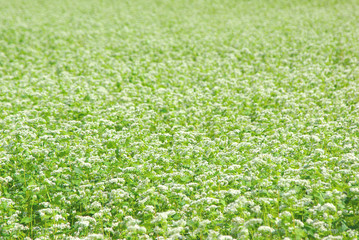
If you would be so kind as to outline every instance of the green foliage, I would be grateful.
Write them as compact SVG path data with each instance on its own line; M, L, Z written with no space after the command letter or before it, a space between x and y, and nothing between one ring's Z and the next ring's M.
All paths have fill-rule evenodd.
M308 239L357 239L359 234L359 69L359 3L353 0L284 1L188 0L130 0L27 1L23 0L0 1L0 239Z

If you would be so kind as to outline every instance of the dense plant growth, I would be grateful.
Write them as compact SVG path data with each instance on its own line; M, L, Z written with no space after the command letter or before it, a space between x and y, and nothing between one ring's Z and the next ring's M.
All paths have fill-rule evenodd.
M359 231L359 5L357 1L239 1L233 0L163 1L149 0L114 1L108 0L48 1L0 0L0 239L357 239Z

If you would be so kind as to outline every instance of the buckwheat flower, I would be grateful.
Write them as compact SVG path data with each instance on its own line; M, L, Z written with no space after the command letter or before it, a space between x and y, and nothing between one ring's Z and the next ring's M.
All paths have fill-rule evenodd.
M109 182L109 183L124 184L125 182L126 181L122 178L112 178L114 179L110 179Z
M13 201L13 200L2 197L1 199L0 197L0 204L5 202L8 206L14 205L16 203L14 202Z
M207 212L211 212L217 210L215 209L219 209L219 206L213 205L211 205L205 208L206 213Z
M155 213L155 207L151 205L146 205L146 208L145 206L144 211L151 213Z
M147 197L146 197L143 199L138 201L138 203L142 205L143 204L147 202L150 198L148 195Z
M168 228L167 233L169 235L179 234L185 229L182 227L176 227L174 228Z
M105 227L104 230L105 232L114 233L114 230L113 229L109 227Z
M176 233L171 235L170 235L168 239L172 240L173 238L173 240L178 239L182 239L183 238L181 234L180 233Z
M12 229L14 231L24 231L30 229L28 227L18 223L15 223Z
M50 185L54 186L57 184L55 183L49 179L45 179L44 181Z
M39 203L40 205L46 208L52 207L50 206L52 205L48 202L43 202Z
M347 233L349 237L353 238L357 236L358 236L358 232L354 230L351 229L347 230L346 234Z
M321 221L317 221L313 223L313 226L320 231L324 231L323 232L327 231L327 224L325 222Z
M199 222L199 227L202 228L206 227L207 225L211 223L211 221L209 220L204 220Z
M234 214L238 211L239 205L238 203L234 202L229 204L224 208L224 212L230 214Z
M240 217L236 217L234 218L233 218L232 222L236 223L237 224L243 224L244 223L244 219Z
M245 222L244 225L246 228L259 224L260 224L264 221L262 219L254 218L252 219L251 219Z
M251 210L255 213L260 213L261 212L261 208L258 204L257 206L254 206Z
M246 217L250 216L251 214L251 213L247 211L243 211L242 214Z
M268 204L272 204L270 203L274 201L274 200L270 198L258 198L257 200L262 203L270 205Z
M128 193L121 189L115 189L111 191L111 196L114 198L120 198L118 199L128 198L130 197L129 193Z
M326 211L335 212L337 211L336 207L331 203L325 203L321 208L322 211Z
M93 218L89 216L76 216L77 220L78 219L80 220L75 223L77 223L81 226L87 227L91 224L97 225L96 224L96 219Z
M241 168L241 165L237 165L235 164L230 166L226 169L229 171L234 171ZM234 143L232 144L238 145L238 143Z
M62 215L58 215L58 214L52 217L52 220L53 218L56 222L60 220L66 220Z
M87 162L82 162L80 165L81 167L86 168L91 168L92 166L92 164Z
M100 240L104 239L104 236L101 234L90 234L83 239L85 240Z
M284 193L283 196L283 197L287 198L291 196L294 196L296 194L296 190L289 190L289 191Z
M58 224L54 224L53 227L57 229L63 230L66 229L70 229L70 223L62 223Z
M233 237L228 235L220 235L218 239L221 240L233 240Z
M135 233L133 232L140 233L146 233L146 228L138 225L136 223L135 225L131 225L127 227L127 230L130 232Z
M42 236L35 238L35 240L45 240L49 239L49 236ZM78 238L72 238L75 240L81 240Z
M164 231L161 227L157 226L156 226L153 231L155 232L153 233L160 234L164 233Z
M85 228L89 227L90 226L90 222L85 220L81 220L76 222L80 227Z
M119 226L118 225L121 223L119 222L116 221L112 222L111 226L115 228Z
M101 203L100 203L97 201L96 201L92 203L91 202L90 209L98 209L102 207Z
M155 218L150 222L155 223L167 220L168 216L174 215L176 212L173 210L172 210L165 212L157 213L155 217Z
M296 226L302 227L300 228L304 227L304 223L301 221L297 219L294 219L294 224L295 222Z
M126 223L126 226L133 226L139 224L141 221L137 219L135 219L131 216L126 216L124 219Z
M280 217L291 218L292 216L290 212L286 211L282 212L279 214Z
M4 178L0 177L0 182L4 182L6 184L12 181L13 179L9 176L8 176Z
M245 240L249 235L249 231L246 227L242 227L241 229L240 227L239 236L240 236L244 238Z
M324 240L340 240L344 238L341 236L334 236L330 235L321 239Z
M268 226L260 226L258 229L259 232L266 233L273 233L275 230L272 228Z
M162 191L168 191L168 187L164 185L158 185L157 187Z
M327 191L326 190L324 197L327 199L331 199L333 196L333 192Z
M97 212L92 216L95 218L100 219L98 218L103 218L104 217L104 213L101 211Z
M172 226L179 226L184 227L186 225L186 221L183 219L181 219L177 221L173 221Z
M57 211L54 209L48 208L46 209L42 209L38 211L40 216L43 217L47 215L50 215L54 213L55 212Z

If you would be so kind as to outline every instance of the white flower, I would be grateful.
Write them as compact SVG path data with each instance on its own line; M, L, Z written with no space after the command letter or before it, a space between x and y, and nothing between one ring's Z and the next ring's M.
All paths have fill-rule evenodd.
M155 213L155 207L151 205L146 205L146 208L145 206L144 211L151 213Z
M13 205L16 203L14 202L13 201L13 200L2 197L1 199L0 197L0 204L4 202L8 205L8 206Z
M176 212L173 210L172 210L165 212L157 213L155 217L152 221L152 223L158 223L156 222L166 221L168 217L169 216L174 215Z
M275 230L272 228L268 226L260 226L258 229L259 232L266 233L273 233Z
M341 236L334 236L330 235L328 236L323 238L322 240L340 240L344 238Z
M331 203L325 203L321 208L322 211L326 211L335 212L337 211L336 207Z
M260 224L264 221L261 219L260 219L255 218L251 219L245 222L244 225L246 228L250 227L254 225Z
M131 216L127 216L123 219L126 221L126 226L133 226L139 224L141 221L137 219L135 219Z
M67 220L61 215L60 215L56 214L58 215L53 216L53 218L56 222L60 220L65 220L63 221Z
M227 235L221 235L221 237L220 235L218 239L221 240L233 240L233 238L231 236Z
M85 236L85 240L100 240L104 239L104 236L101 234L89 234L86 238Z
M146 228L138 225L136 223L135 225L131 225L127 227L128 231L131 232L145 233L146 232Z

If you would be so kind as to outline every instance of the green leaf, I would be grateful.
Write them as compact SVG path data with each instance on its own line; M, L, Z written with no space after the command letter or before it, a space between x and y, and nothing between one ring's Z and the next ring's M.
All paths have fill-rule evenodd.
M296 228L294 232L295 232L296 239L299 240L306 237L307 234L306 233L303 229L297 228Z
M81 175L85 174L81 171L82 170L76 167L74 168L74 172L80 175Z
M32 218L30 217L24 217L23 219L22 217L21 223L25 223L26 224L32 222Z

